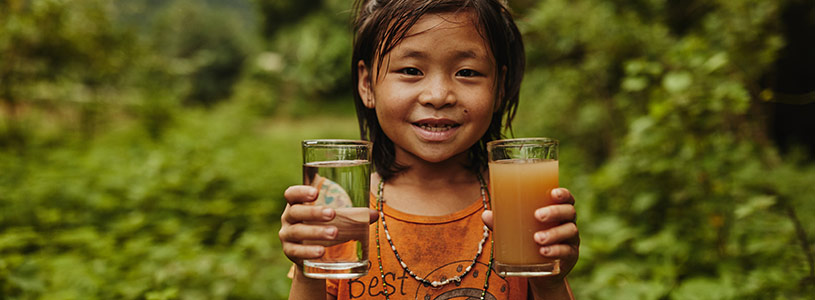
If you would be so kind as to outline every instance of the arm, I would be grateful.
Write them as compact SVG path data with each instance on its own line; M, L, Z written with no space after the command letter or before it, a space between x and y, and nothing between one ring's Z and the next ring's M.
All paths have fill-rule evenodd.
M563 279L562 281L553 283L555 284L544 282L535 282L540 278L529 278L529 284L528 299L540 300L541 299L568 299L572 300L575 299L567 280Z
M326 293L326 284L324 279L313 279L304 276L300 268L296 267L294 269L294 276L292 279L292 284L289 296L289 299L325 299L329 300L336 299L334 296Z

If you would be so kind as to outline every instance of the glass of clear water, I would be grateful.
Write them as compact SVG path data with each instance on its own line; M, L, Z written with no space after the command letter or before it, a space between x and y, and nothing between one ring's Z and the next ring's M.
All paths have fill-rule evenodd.
M303 243L322 245L326 247L325 255L318 259L310 259L303 262L304 276L315 278L349 279L367 275L369 263L368 258L370 182L372 142L357 140L335 140L306 140L302 142L303 166L303 183L319 189L319 197L310 205L319 205L333 208L337 212L333 221L317 223L321 225L332 225L337 227L338 231L336 239L331 241L307 241Z

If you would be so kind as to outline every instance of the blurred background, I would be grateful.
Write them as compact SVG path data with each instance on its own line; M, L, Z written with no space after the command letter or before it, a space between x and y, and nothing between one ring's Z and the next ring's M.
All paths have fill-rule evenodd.
M211 0L0 0L0 299L286 299L290 282L286 277L290 264L280 249L277 234L285 187L300 182L300 140L308 138L358 138L349 78L351 1ZM808 0L569 0L510 0L526 43L528 64L513 136L551 136L561 140L561 184L576 194L582 240L580 260L569 278L578 299L815 299L815 35L815 2Z

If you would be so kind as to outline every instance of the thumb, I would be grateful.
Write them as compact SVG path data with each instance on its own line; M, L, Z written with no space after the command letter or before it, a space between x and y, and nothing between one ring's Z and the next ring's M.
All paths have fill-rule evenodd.
M490 210L485 210L482 214L481 218L482 218L483 223L491 230L493 229L493 212Z

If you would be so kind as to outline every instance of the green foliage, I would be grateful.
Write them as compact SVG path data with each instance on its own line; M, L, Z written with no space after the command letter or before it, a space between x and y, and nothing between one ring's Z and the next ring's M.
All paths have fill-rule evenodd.
M283 27L290 24L295 23L310 12L321 7L320 3L301 1L288 1L266 0L253 0L259 11L263 14L262 27L265 35L273 35Z
M251 34L253 28L242 23L238 12L226 11L214 6L194 1L175 1L159 12L151 32L150 48L154 54L152 64L148 65L153 73L159 73L184 88L182 99L186 102L210 105L215 102L229 98L232 93L232 88L239 78L244 68L243 64L253 50L256 36Z
M288 290L287 272L290 265L280 250L277 234L280 213L285 205L282 195L283 188L300 182L299 149L299 140L311 132L318 131L328 123L296 124L286 121L268 121L257 118L242 105L228 105L211 112L192 110L177 113L175 122L160 140L151 139L142 128L133 123L97 137L87 144L66 143L45 147L31 147L22 155L0 150L0 262L0 295L10 299L284 299ZM353 121L327 120L335 130L324 132L326 136L353 138L356 127Z
M284 63L280 69L281 79L290 88L282 90L284 98L291 98L295 101L320 101L320 99L349 98L351 94L350 72L351 40L350 20L351 15L348 11L350 4L345 1L327 1L324 6L302 17L302 20L295 25L280 31L271 39L272 47L281 56Z
M517 119L523 134L554 136L562 139L565 184L577 193L583 242L581 260L571 278L579 299L804 299L815 293L812 270L812 249L811 213L814 209L811 184L815 167L803 160L779 156L767 139L756 84L769 69L783 41L776 30L781 3L762 1L691 1L688 5L697 8L676 12L677 8L663 2L545 1L530 9L522 24L528 46L531 67L522 90L523 107Z
M52 110L60 109L65 103L78 108L78 130L87 135L93 133L100 120L100 112L104 103L112 101L126 91L122 83L127 81L132 62L133 36L131 31L116 25L114 8L105 1L90 0L75 3L64 1L7 1L0 4L0 89L0 102L6 113L2 116L16 121L0 125L0 145L18 146L27 142L24 130L25 117L18 114L18 110L25 110L32 106L44 106Z

